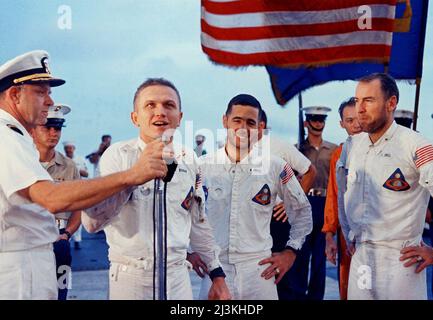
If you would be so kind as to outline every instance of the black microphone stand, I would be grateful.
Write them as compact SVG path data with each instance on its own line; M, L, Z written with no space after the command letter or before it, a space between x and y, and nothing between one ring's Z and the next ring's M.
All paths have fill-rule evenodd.
M171 163L167 165L168 171L166 177L161 181L165 182L163 187L160 179L155 179L154 186L154 206L153 210L154 230L154 254L153 289L153 294L154 300L167 300L167 224L166 195L167 183L171 181L177 167L177 162L173 159ZM156 278L158 279L157 294L156 293Z

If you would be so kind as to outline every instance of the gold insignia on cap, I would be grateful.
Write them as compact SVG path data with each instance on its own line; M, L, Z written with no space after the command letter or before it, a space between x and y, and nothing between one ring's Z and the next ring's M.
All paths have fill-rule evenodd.
M31 80L50 80L51 78L50 74L42 73L44 74L35 74L23 77L16 79L13 80L14 84L15 84L26 81Z

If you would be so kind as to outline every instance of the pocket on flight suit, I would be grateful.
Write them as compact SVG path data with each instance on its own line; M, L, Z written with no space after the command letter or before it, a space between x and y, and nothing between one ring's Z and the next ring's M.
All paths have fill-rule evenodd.
M139 233L146 231L146 226L149 226L148 218L152 217L153 203L153 183L147 183L147 184L138 186L133 192L126 204L122 209L119 215L116 219L116 228L121 235L128 238L132 238Z

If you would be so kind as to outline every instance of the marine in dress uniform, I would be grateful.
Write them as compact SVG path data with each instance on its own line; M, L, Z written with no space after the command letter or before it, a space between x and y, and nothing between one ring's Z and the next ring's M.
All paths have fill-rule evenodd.
M292 268L289 273L289 286L292 291L290 299L297 300L323 300L325 290L326 270L325 241L325 236L321 231L324 221L324 211L328 181L331 155L337 146L334 144L322 139L322 135L325 125L327 114L331 109L324 106L313 106L304 108L303 109L307 119L304 123L308 130L308 135L305 143L299 146L299 150L310 160L315 167L317 172L312 188L308 192L308 198L312 206L313 218L313 231L308 235L304 244Z
M32 135L36 146L40 154L40 162L56 182L80 179L80 175L78 169L73 161L54 149L61 138L62 127L64 127L65 120L64 116L70 112L70 107L63 104L57 104L49 108L48 112L47 121L44 126L38 126L32 130ZM70 250L70 238L76 232L80 225L81 221L81 211L65 212L54 214L60 235L56 242L53 243L56 262L56 272L59 285L59 291L58 300L66 300L68 289L70 285L72 256Z

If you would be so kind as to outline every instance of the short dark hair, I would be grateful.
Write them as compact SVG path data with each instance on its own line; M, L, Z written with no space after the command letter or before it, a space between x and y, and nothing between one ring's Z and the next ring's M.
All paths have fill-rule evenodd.
M174 90L175 91L179 101L179 110L181 110L181 98L178 90L172 82L163 78L149 78L143 82L137 89L135 93L133 102L134 106L134 110L135 108L136 100L138 99L138 95L139 95L141 91L148 87L153 86L159 85L168 87Z
M393 96L396 96L397 102L398 104L399 100L399 90L396 83L395 79L391 76L387 74L383 73L374 73L363 77L358 80L360 82L367 82L367 83L371 82L375 80L379 80L381 84L381 89L385 96L386 101L387 100Z
M252 95L246 94L238 94L229 101L227 109L225 113L227 117L231 112L234 105L250 106L254 108L257 108L259 112L259 118L260 120L262 110L260 102L254 97Z
M356 101L354 97L350 97L350 98L342 102L339 107L338 111L341 119L343 119L343 113L345 108L351 106L349 107L354 107L356 105Z
M103 141L107 138L112 138L111 135L105 134L107 135L103 135L101 138L101 141Z

